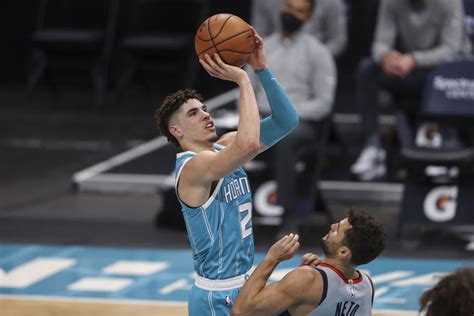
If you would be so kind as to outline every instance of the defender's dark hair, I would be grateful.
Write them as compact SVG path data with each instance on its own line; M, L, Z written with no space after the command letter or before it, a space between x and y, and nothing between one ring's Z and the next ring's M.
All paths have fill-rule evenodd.
M164 135L167 139L178 147L180 147L179 143L175 137L170 133L169 128L169 122L172 115L177 112L184 103L191 99L196 99L202 102L203 100L202 96L194 90L190 89L185 89L183 90L179 90L170 95L168 95L160 106L156 111L154 116L156 121L156 123L161 135Z
M432 288L424 292L420 300L420 312L426 308L427 308L427 316L455 315L458 316L472 316L474 313L474 268L460 268L453 273L444 277Z
M385 248L387 235L383 225L373 217L369 215L366 211L350 209L348 213L348 220L352 227L347 230L344 242L345 245L351 249L352 255L351 262L356 265L359 265L368 263L377 257Z

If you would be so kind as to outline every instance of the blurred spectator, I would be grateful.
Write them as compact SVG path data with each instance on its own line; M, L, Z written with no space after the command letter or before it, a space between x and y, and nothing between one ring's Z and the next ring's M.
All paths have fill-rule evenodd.
M474 1L470 0L463 0L464 9L465 17L465 21L464 19L467 34L471 42L471 46L474 45ZM471 54L474 54L474 49L472 46L471 49Z
M443 316L447 315L466 316L470 316L474 315L474 268L461 268L455 272L444 277L432 288L424 292L420 300L420 312L426 310L426 316Z
M315 2L311 0L285 0L282 4L280 11L282 23L282 29L270 35L265 40L267 63L288 95L298 112L300 123L294 130L272 149L275 156L275 176L278 187L277 194L279 203L285 210L285 221L290 231L296 229L293 221L295 213L298 193L296 164L300 158L297 153L302 149L315 148L317 135L322 128L322 121L332 112L336 82L336 70L333 58L327 47L318 41L314 36L302 31L304 24L310 20ZM255 85L255 91L261 114L265 116L271 113L266 96L261 86ZM318 162L318 157L313 158Z
M432 67L457 55L470 52L470 43L466 35L463 22L464 14L461 0L382 0L380 5L374 41L372 47L372 58L363 59L358 66L356 85L357 91L356 103L362 113L362 123L365 139L365 146L356 162L351 166L351 172L356 175L362 180L371 180L382 176L386 173L385 160L385 152L381 147L377 121L379 107L378 100L378 94L380 86L392 95L396 101L405 100L415 100L415 104L419 103L425 79Z
M314 35L323 43L327 46L334 57L339 57L345 49L347 40L347 22L345 6L343 0L315 0L314 11L310 20L304 25L304 30ZM252 5L252 24L257 31L261 36L265 37L281 29L281 20L279 8L285 0L253 0Z

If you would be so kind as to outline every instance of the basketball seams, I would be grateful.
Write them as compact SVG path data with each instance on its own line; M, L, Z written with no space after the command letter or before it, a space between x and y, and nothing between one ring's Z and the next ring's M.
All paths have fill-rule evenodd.
M211 32L211 20L213 19L209 19L208 24L208 31L213 45L214 46L212 46L208 48L208 50L212 48L212 47L216 50L217 54L219 54L219 50L215 43L214 39ZM219 34L223 27L222 25L220 32L219 30L218 34ZM225 63L227 62L222 58Z
M199 36L199 33L196 34L196 37L200 40L204 42L208 42L218 37L224 28L225 24L235 15L229 15L226 19L221 26L221 27L217 33L216 36L212 36L210 29L210 26L211 18L207 19L208 23L207 22L208 29L209 39L206 39Z
M196 36L196 38L203 42L207 42L212 41L212 37L210 33L209 34L209 30L207 27L208 31L209 39L205 39L200 36L199 35L200 32L197 33ZM203 28L203 29L206 28L205 24ZM201 27L200 26L199 31L200 31L201 31ZM209 23L210 22L206 23L209 24Z
M229 15L226 20L222 23L221 27L214 38L212 35L211 30L211 23L212 19L209 19L209 21L207 24L207 28L209 32L209 37L210 37L216 51L219 56L222 60L223 62L227 64L227 62L224 57L219 54L219 48L214 40L215 38L219 37L227 22L228 21L233 17L233 15ZM217 19L218 15L216 18Z
M220 42L216 43L212 40L214 45L205 49L197 54L199 55L199 56L204 53L213 48L213 47L216 48L217 52L222 51L217 48L217 45L220 45L232 39L248 32L252 32L252 30L250 29L238 33L233 35L234 36L229 37L224 40ZM239 51L235 51L233 52L240 53ZM247 52L243 52L241 53L248 54ZM226 51L228 51L227 49ZM252 51L251 53L253 53Z
M213 39L217 38L220 34L224 28L227 22L233 17L234 17L234 15L230 15L223 23L221 26L221 27L217 33L215 37L213 37L210 31L210 27L209 30L210 38Z
M212 38L206 39L203 38L198 35L196 35L196 38L200 39L199 40L203 42L207 42L212 41Z
M255 53L253 51L251 52L246 52L238 51L230 49L221 49L220 52L231 52L239 54L251 54Z
M195 47L197 55L201 58L205 54L218 54L224 63L239 66L241 66L247 62L250 57L255 51L254 43L255 39L251 26L239 17L232 14L222 13L208 18L200 27L195 36ZM235 19L229 22L233 16Z

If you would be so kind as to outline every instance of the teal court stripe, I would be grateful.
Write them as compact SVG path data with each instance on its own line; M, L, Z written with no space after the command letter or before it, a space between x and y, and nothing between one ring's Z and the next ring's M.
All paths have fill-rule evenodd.
M0 280L0 296L6 297L17 296L37 297L55 299L99 300L129 302L158 303L185 304L194 278L192 256L189 250L140 249L132 248L110 248L75 246L60 246L0 244L0 266L6 273ZM360 267L370 273L376 286L374 309L388 311L417 311L418 301L423 291L437 282L438 277L464 266L474 266L474 260L458 260L406 259L382 257L367 265ZM270 280L276 281L299 263L299 256L280 264ZM263 257L263 253L257 253L255 260L256 265Z

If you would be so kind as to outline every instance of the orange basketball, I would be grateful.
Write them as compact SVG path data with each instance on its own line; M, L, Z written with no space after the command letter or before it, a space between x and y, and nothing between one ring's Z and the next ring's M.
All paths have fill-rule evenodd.
M231 14L222 13L211 16L202 23L197 32L195 38L195 49L198 56L202 58L206 53L212 57L214 53L218 53L222 60L226 63L235 66L241 67L247 63L250 57L254 52L255 48L254 35L249 25L239 17Z

